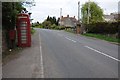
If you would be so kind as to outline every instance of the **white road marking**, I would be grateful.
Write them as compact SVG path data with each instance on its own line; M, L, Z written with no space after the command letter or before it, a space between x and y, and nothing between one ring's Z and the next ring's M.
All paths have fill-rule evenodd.
M76 41L71 39L67 37L64 37L67 39L75 43L76 43Z
M40 36L40 31L39 33L39 38L40 44L39 42L40 48L40 60L41 72L40 70L41 74L40 72L41 78L44 78L44 71L43 62L42 49Z
M88 46L83 46L85 47L96 52L101 54L114 60L120 62L120 60L113 57L109 55L99 51Z

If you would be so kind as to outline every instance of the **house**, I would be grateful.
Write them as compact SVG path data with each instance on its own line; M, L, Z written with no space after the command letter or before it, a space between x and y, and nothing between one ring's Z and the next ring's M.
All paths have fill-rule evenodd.
M66 28L75 28L76 27L78 22L76 18L75 19L75 15L74 17L69 17L69 15L66 16L68 17L63 17L63 16L60 18L59 23L60 26L64 26Z
M104 15L104 20L108 22L112 22L117 20L118 18L118 14L116 13L112 13L109 15Z

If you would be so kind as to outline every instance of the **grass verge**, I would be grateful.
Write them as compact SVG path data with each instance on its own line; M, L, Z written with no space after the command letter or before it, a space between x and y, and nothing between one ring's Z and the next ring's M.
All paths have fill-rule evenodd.
M35 33L35 29L33 28L31 28L31 34L34 34Z
M2 53L2 61L3 65L4 65L8 62L12 60L16 60L14 59L19 58L21 54L18 53L22 52L23 48L24 49L26 48L17 47L15 48L11 50L13 51L6 50L6 51Z
M81 34L84 36L92 37L97 38L103 40L110 41L108 42L113 42L120 43L120 39L111 37L105 36L107 35L97 34L87 33L85 34Z
M64 30L67 32L74 33L74 34L76 33L72 30Z

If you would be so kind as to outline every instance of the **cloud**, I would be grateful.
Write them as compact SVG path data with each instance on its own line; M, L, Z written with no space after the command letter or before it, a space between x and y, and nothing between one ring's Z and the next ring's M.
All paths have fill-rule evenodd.
M88 0L35 0L36 4L36 6L31 8L31 10L29 9L30 12L32 12L32 17L34 20L34 22L39 21L39 22L43 22L49 14L49 16L54 16L59 17L60 15L60 8L62 8L62 15L65 16L68 14L71 16L76 16L77 18L78 12L78 1L80 1L80 3L81 5L88 1ZM118 10L118 1L120 0L91 0L89 1L95 1L104 11L106 15L106 13L117 12Z

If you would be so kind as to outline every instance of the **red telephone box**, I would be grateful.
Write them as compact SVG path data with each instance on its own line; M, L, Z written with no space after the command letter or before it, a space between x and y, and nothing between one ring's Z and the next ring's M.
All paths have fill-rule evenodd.
M17 32L18 46L21 47L30 47L31 45L31 34L30 21L29 15L24 13L22 13L18 15L17 18Z

